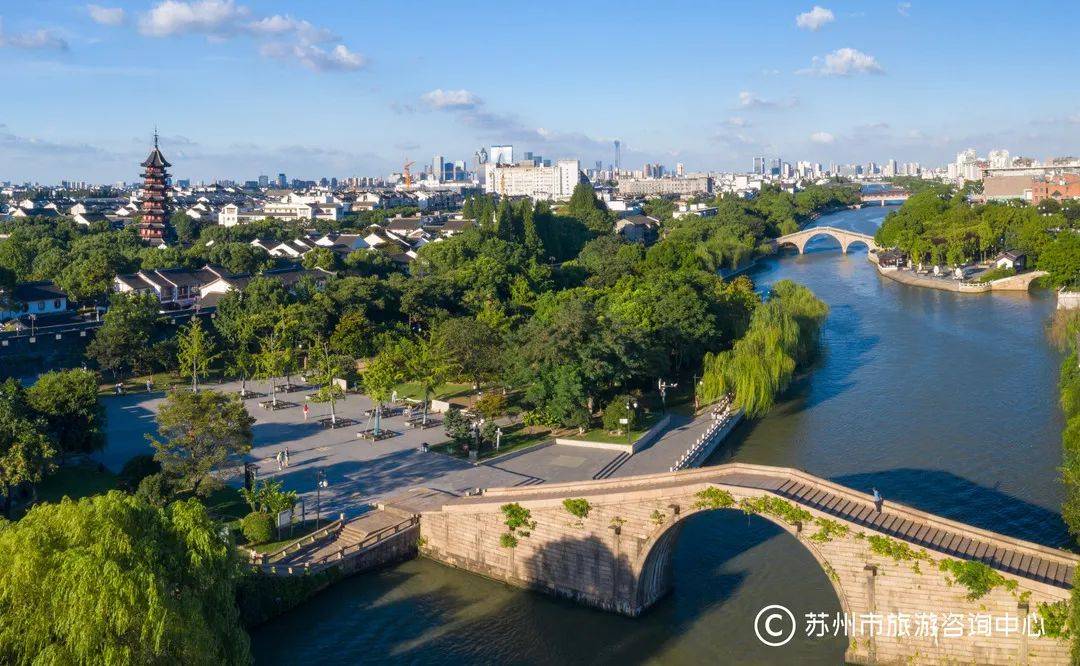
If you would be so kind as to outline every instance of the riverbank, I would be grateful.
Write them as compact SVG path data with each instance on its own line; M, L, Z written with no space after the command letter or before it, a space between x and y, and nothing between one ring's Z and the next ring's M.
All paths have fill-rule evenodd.
M868 261L874 265L878 274L889 279L906 285L952 292L956 293L975 294L989 293L995 291L1028 291L1034 281L1047 274L1043 271L1033 271L986 282L969 282L951 279L917 275L913 272L893 267L884 267L880 265L876 254L868 253Z

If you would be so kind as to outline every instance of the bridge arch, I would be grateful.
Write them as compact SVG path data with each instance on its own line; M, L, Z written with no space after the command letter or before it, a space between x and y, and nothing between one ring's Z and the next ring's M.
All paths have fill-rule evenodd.
M692 516L714 512L743 512L738 507L716 509L708 508L692 508L688 511L682 512L663 529L659 531L644 543L640 555L630 566L636 584L635 603L639 608L648 608L657 602L671 590L673 581L674 555L687 520ZM843 613L852 614L852 607L839 577L824 555L810 540L800 537L800 530L784 521L763 513L759 517L776 526L788 534L813 557L830 583Z
M794 246L800 254L805 253L806 246L810 241L822 237L830 238L836 241L840 246L842 253L847 253L852 245L859 243L866 247L868 252L877 248L872 236L858 232L827 226L821 227L812 227L790 234L784 235L774 239L772 246L776 249L787 246Z
M671 587L673 555L688 515L711 510L744 510L761 516L794 536L812 555L829 577L843 611L862 618L902 613L908 617L983 614L1016 617L1018 609L1068 601L1080 556L994 533L886 501L879 508L869 496L798 470L728 462L720 466L643 476L484 490L482 495L448 500L438 509L422 509L419 551L432 559L514 585L542 591L608 611L637 617ZM1049 637L1026 638L1019 632L987 642L972 636L940 643L935 636L860 634L850 642L845 659L853 663L966 663L1013 664L1028 658L1030 663L1067 663L1069 644ZM995 572L997 583L974 598L951 576L965 562L980 562ZM506 546L507 525L503 507L514 503L532 515L527 530ZM564 501L571 498L587 500L589 508L584 517L570 512Z

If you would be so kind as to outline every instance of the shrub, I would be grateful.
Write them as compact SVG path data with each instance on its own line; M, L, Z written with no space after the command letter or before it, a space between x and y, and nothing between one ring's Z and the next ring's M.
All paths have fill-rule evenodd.
M730 492L710 486L696 493L697 500L693 508L710 509L726 508L734 505L735 501Z
M756 498L745 498L739 502L740 508L746 513L767 514L780 519L789 524L794 524L798 522L806 523L814 517L810 512L780 498L769 496L763 496Z
M978 281L983 283L1016 275L1016 271L1014 269L1005 267L995 268L986 271L978 277Z
M967 599L976 600L986 595L994 587L1003 586L1010 591L1017 587L1016 581L1007 579L987 565L981 562L944 559L938 564L941 570L952 575L956 582L968 589Z
M566 510L572 515L580 519L584 519L587 518L591 507L590 503L584 498L566 498L563 503Z
M121 488L129 492L135 492L139 487L143 479L157 473L161 472L161 465L150 454L141 454L133 457L126 462L118 476L118 483Z
M474 408L479 414L489 421L506 414L508 406L507 397L498 392L488 392L475 402Z
M872 535L867 537L871 551L880 555L890 557L898 562L902 560L908 561L912 560L929 559L929 556L923 551L916 551L910 545L905 542L893 539L887 536L879 535Z
M516 537L511 533L503 533L500 537L500 546L507 548L514 548L518 545L518 541Z
M618 395L605 408L603 414L603 427L610 432L614 432L625 433L628 428L632 430L637 419L633 409L628 410L627 405L629 400L632 405L633 399L627 395ZM628 419L629 425L620 422L621 419Z
M269 542L273 539L274 533L274 518L270 514L263 512L251 512L241 520L241 530L249 544L257 544Z
M161 471L145 477L139 482L135 495L153 505L159 507L163 507L174 499L175 489L173 480Z

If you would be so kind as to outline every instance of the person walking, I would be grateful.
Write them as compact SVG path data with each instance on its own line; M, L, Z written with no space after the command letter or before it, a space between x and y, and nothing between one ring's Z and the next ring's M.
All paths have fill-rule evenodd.
M283 470L284 453L280 450L275 457L279 471Z
M149 393L152 392L153 388L153 383L152 378L148 377L146 381L147 392Z
M310 409L308 404L304 404L303 407L303 417L306 423L307 419L308 421L309 413Z
M284 467L289 467L290 463L290 456L288 447L286 447L284 451Z
M873 500L875 507L876 511L880 513L882 511L883 501L882 496L876 487L871 490L873 490Z

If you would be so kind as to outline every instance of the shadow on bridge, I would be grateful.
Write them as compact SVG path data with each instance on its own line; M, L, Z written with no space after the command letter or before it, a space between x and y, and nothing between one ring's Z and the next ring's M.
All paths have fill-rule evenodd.
M986 487L947 471L907 468L832 477L831 481L868 493L876 487L886 499L991 531L1053 547L1076 550L1075 543L1068 534L1067 527L1059 513L1017 498L994 487Z
M758 642L751 628L755 613L767 603L782 603L797 613L840 610L827 577L804 547L782 529L759 517L726 510L705 512L686 519L674 553L674 591L640 617L630 618L581 606L569 600L523 591L422 559L341 582L295 610L252 631L257 663L322 663L425 663L616 664L687 660L723 663L748 660L763 663L778 655ZM837 663L843 660L845 641L806 640L801 636L783 649L784 660ZM541 566L547 552L565 551L566 540L553 544L523 566ZM591 551L597 539L582 537L572 545Z

